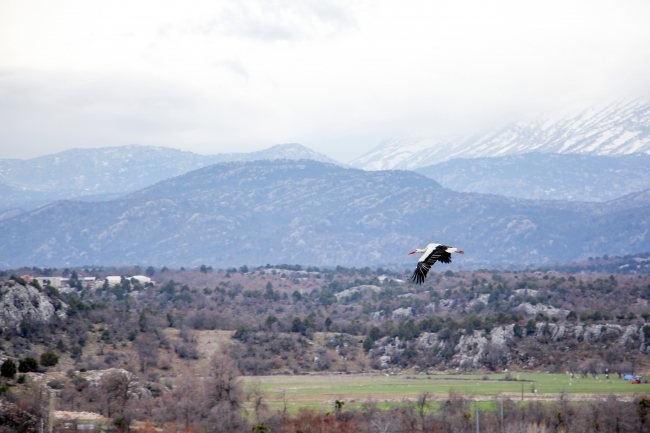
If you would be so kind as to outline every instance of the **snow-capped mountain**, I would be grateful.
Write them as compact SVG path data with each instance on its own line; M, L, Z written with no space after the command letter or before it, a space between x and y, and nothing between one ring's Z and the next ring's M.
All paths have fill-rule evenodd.
M493 157L533 152L548 153L584 154L616 156L637 153L650 153L650 100L636 100L615 103L602 107L595 107L572 116L560 117L549 115L527 123L521 122L481 135L450 140L413 140L395 139L385 141L371 151L351 162L351 166L368 170L397 169L413 169L443 162L455 158Z

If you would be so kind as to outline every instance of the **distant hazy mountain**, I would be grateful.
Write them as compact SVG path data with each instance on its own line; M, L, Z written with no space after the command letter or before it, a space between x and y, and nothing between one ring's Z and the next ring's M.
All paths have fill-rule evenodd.
M444 186L456 191L496 194L529 199L543 199L589 201L608 201L635 192L650 189L650 154L636 154L617 157L591 155L527 153L528 154L489 158L455 159L438 164L417 169L416 171L438 181Z
M449 140L387 140L366 154L351 162L351 166L368 170L405 169L414 169L440 163L455 158L466 158L493 157L534 152L547 153L606 155L614 156L636 153L650 153L650 102L641 100L630 102L620 102L601 108L594 108L573 116L558 118L547 116L528 123L517 123L483 135Z
M434 241L464 248L467 254L455 258L455 263L466 265L506 264L537 264L603 255L624 255L650 250L650 193L630 196L609 204L523 200L483 194L454 192L419 174L403 171L383 171L369 172L311 161L277 161L216 164L167 180L119 199L105 202L82 202L64 201L18 216L9 215L0 222L0 266L43 266L133 264L238 266L242 264L291 263L322 265L370 266L414 263L416 258L405 253Z
M108 194L121 194L134 191L171 177L180 175L208 165L221 162L284 159L308 159L332 163L336 162L299 144L281 144L258 152L209 155L201 155L169 148L133 145L92 149L72 149L59 153L26 160L8 159L0 160L0 209L15 207L34 208L56 200Z

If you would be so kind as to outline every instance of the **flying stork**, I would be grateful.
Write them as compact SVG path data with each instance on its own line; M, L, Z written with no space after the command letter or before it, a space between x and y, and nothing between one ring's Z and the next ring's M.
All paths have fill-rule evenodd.
M464 254L464 251L456 248L434 243L430 243L423 249L417 249L407 254L423 253L418 262L416 270L413 273L410 280L418 284L422 284L424 281L430 268L438 261L445 263L451 263L451 253L455 253Z

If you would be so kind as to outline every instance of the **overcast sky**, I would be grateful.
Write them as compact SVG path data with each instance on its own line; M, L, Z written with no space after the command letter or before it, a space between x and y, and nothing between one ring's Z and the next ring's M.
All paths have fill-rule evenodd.
M650 88L650 1L485 1L326 1L114 1L0 1L0 158L28 158L76 147L96 147L134 144L167 146L206 154L258 150L280 143L298 142L346 163L388 138L439 138L479 131L552 110L586 106L601 101L647 95Z

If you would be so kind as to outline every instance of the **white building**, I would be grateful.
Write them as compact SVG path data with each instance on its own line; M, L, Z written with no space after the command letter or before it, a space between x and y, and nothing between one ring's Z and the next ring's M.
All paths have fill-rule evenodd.
M149 277L141 275L136 275L132 277L131 278L135 279L141 283L142 284L150 283L153 281Z
M33 277L33 280L37 281L41 287L50 286L57 288L57 289L61 287L62 278L60 277Z
M104 279L108 282L109 285L113 285L120 284L121 282L121 276L108 276Z
M134 279L144 285L144 284L148 283L152 283L152 281L149 277L141 275L134 275L136 276L129 277L125 277L126 279L130 281ZM120 284L122 280L122 276L108 276L105 278L107 282L108 280L109 285L113 285Z

